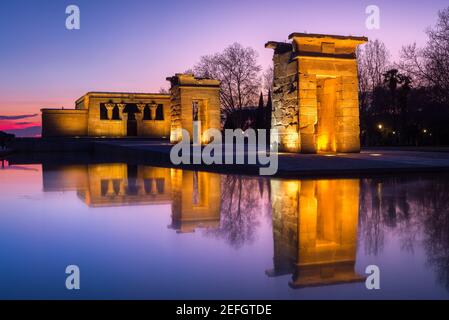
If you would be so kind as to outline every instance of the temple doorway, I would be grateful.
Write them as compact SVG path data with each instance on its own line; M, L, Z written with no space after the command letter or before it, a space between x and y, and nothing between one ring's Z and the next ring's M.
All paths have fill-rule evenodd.
M193 101L192 104L192 109L193 129L193 133L192 137L193 139L193 143L201 143L201 124L199 116L199 105L198 101Z
M317 126L316 130L317 134L317 152L336 152L335 126L336 116L336 78L324 78L322 79L317 79Z
M136 104L127 104L125 108L124 109L124 113L127 113L128 117L127 118L127 136L137 136L137 124L136 113L139 113L139 111Z

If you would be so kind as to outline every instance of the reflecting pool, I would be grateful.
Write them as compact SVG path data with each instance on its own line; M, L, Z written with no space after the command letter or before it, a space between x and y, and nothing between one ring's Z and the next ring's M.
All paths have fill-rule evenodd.
M293 180L219 174L118 163L55 165L45 163L36 165L6 165L0 172L0 299L26 298L91 299L380 299L449 298L449 174L433 174L406 176L387 176L347 179L315 179ZM81 290L67 291L65 268L69 265L78 265L81 273ZM376 264L380 269L380 290L367 290L365 286L365 268Z

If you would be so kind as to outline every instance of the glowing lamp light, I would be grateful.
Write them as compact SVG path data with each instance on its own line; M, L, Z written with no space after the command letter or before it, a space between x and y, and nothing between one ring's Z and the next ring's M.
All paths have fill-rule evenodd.
M427 133L427 129L423 129L423 133L426 134Z
M382 124L378 124L378 129L381 130L383 129L383 125Z

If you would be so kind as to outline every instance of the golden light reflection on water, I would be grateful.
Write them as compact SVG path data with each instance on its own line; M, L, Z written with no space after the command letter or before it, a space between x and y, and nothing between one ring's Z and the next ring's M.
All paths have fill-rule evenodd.
M44 166L44 191L69 190L75 190L79 198L90 207L103 207L141 205L170 204L172 209L172 222L170 227L181 233L192 232L198 227L218 227L220 219L221 180L219 175L205 172L184 171L177 169L163 168L135 165L129 165L122 163L114 163L112 164L99 164L64 166Z
M271 192L274 245L274 269L266 271L269 276L276 276L292 273L293 277L290 285L295 288L359 281L363 279L354 271L356 256L359 201L359 180L309 180L297 181L271 180Z
M292 274L291 286L295 288L350 282L363 280L354 270L356 255L357 233L359 202L359 180L342 179L338 180L273 180L260 180L270 188L274 250L273 269L266 272L270 276ZM65 166L43 166L44 191L67 190L75 190L79 198L92 208L100 207L161 204L171 205L172 214L170 228L180 233L193 232L197 228L220 229L221 216L226 211L225 198L233 192L219 174L118 163Z

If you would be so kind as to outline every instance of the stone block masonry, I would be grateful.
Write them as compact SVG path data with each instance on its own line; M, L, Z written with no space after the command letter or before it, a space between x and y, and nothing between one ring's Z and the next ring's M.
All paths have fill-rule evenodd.
M75 102L75 109L42 109L42 137L99 137L103 138L142 137L165 139L178 142L181 136L181 128L186 129L192 137L194 121L201 121L202 132L201 141L205 143L209 142L209 138L202 134L208 129L213 128L220 129L220 80L195 78L192 74L178 74L167 79L172 84L170 94L110 92L89 92ZM194 119L194 110L197 110L197 119Z
M360 141L357 62L355 54L358 45L368 42L366 37L360 37L297 33L292 33L289 38L291 43L278 42L270 41L265 46L274 50L273 62L274 70L273 93L273 107L272 128L277 129L278 136L273 138L278 144L279 150L285 152L317 153L354 152L360 152Z

